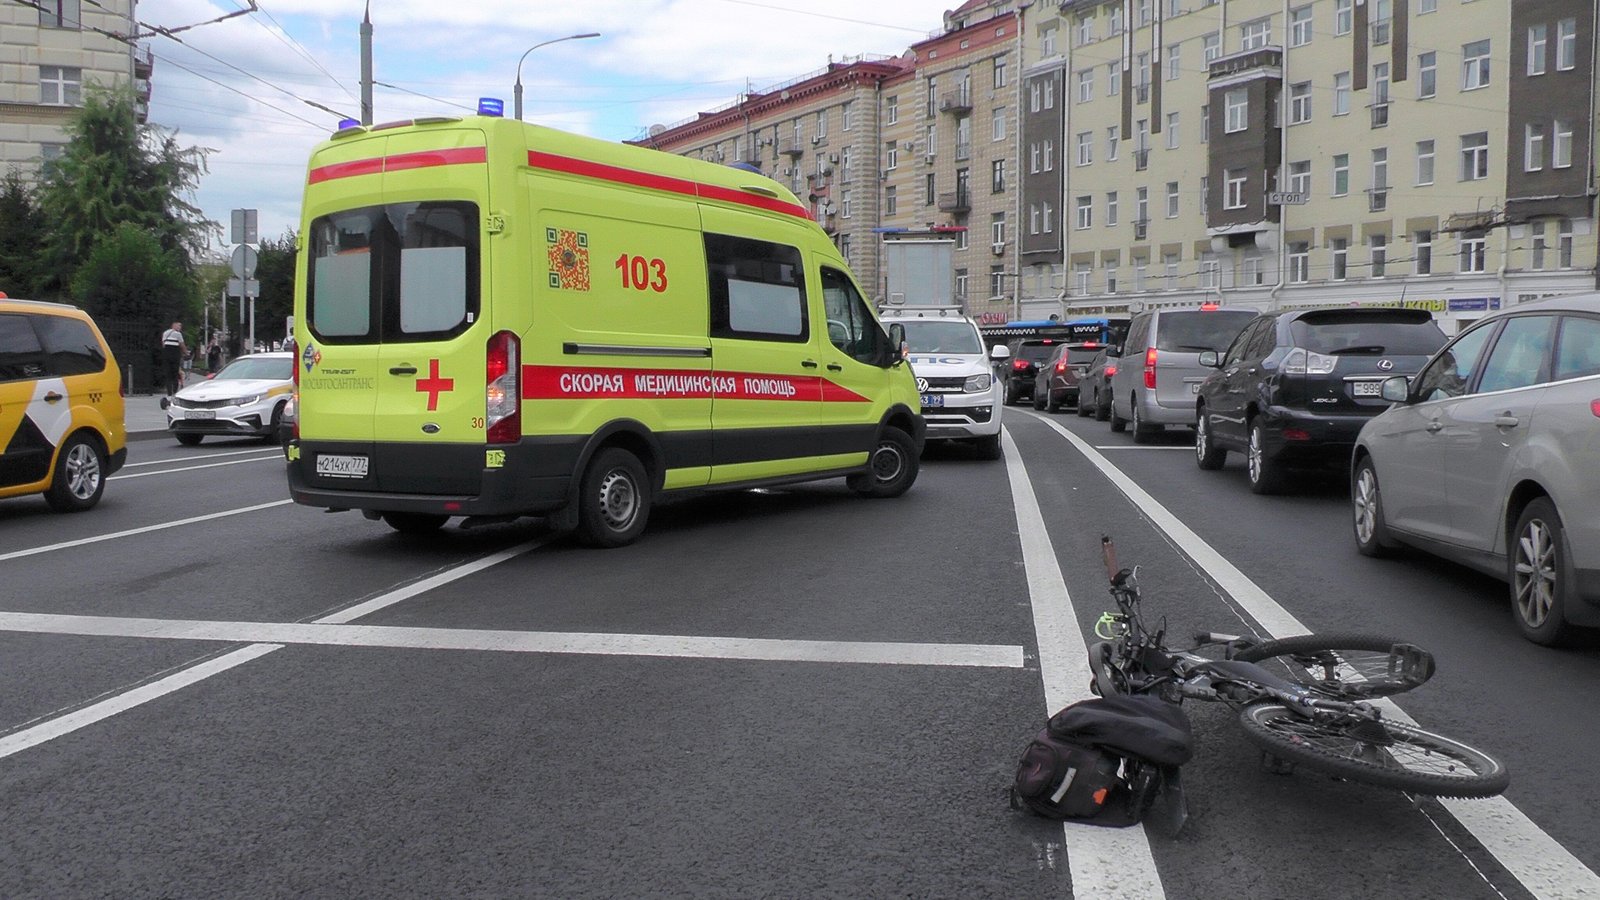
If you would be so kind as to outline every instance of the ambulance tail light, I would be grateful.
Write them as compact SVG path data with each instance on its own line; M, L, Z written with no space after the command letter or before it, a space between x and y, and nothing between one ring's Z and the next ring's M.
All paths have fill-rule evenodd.
M1147 350L1145 360L1143 376L1144 384L1147 389L1155 389L1157 381L1156 376L1157 349L1152 347Z
M300 439L299 393L301 372L300 374L301 364L297 356L291 358L292 366L292 389L289 407L294 410L296 414L293 418L291 426L292 437L296 440Z
M489 338L486 355L486 415L487 439L489 443L514 443L521 437L520 414L520 343L516 335L508 331L500 331Z

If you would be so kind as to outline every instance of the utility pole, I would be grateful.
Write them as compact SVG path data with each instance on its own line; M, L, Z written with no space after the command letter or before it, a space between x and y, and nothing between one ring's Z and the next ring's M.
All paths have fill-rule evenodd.
M370 18L370 0L366 5L362 24L360 28L361 78L361 125L368 126L373 125L373 85L372 62L372 42L373 30Z

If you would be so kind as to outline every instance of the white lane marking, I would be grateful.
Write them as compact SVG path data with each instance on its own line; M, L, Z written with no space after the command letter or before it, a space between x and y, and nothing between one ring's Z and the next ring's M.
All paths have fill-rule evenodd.
M1040 672L1044 684L1047 716L1076 701L1091 697L1087 687L1092 677L1083 635L1031 483L1012 436L1006 428L1003 443L1039 649ZM1144 827L1104 828L1067 822L1062 824L1074 898L1138 898L1156 900L1166 897Z
M1600 877L1503 796L1480 800L1439 799L1443 806L1529 891L1538 897L1600 897ZM1273 637L1310 633L1308 628L1119 469L1076 434L1044 417L1034 416L1066 438L1171 539ZM1379 700L1386 713L1412 725L1417 723L1391 700Z
M186 463L198 460L221 458L251 454L270 453L276 456L281 456L281 451L275 448L261 448L162 459L126 463L122 469L162 465Z
M0 737L0 759L75 731L283 648L281 643L258 643L236 650L165 677L63 715ZM486 561L502 562L543 545L546 541L538 539L475 561L443 571L421 582L394 590L353 608L373 612L414 595L416 584L441 585L483 570ZM340 620L349 609L315 620L320 623Z
M258 644L229 652L168 676L132 689L105 700L49 720L35 726L0 736L0 759L4 758L75 731L223 672L279 649L278 645Z
M929 666L1017 668L1024 667L1023 647L1013 645L935 644L892 642L803 640L612 633L550 632L386 626L156 619L0 612L0 631L48 634L256 643L567 654Z
M183 526L290 504L293 500L285 499L260 504L126 530L118 532L0 554L0 562L60 550Z
M1175 446L1151 446L1129 445L1095 445L1095 449L1100 450L1114 450L1165 451L1180 451L1193 452L1193 447Z
M177 473L256 462L278 460L283 458L279 455L270 456L239 460L190 466L152 471L114 475L107 479L108 481Z

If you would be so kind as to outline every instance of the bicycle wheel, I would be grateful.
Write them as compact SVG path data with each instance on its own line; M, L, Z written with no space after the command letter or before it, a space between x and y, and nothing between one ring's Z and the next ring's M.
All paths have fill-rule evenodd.
M1233 659L1263 665L1268 671L1327 696L1350 700L1394 695L1419 686L1431 678L1434 668L1431 654L1397 639L1371 634L1334 633L1305 635L1270 641L1239 651ZM1390 654L1396 646L1403 648L1400 653Z
M1307 719L1274 702L1251 705L1240 711L1240 722L1252 743L1276 757L1355 782L1431 796L1474 798L1495 796L1506 790L1510 776L1503 764L1483 752L1459 742L1397 721Z

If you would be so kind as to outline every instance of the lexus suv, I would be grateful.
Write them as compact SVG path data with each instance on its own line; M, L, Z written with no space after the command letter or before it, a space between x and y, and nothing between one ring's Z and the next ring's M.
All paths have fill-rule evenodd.
M1379 388L1386 377L1414 374L1447 340L1426 310L1375 308L1331 308L1262 314L1245 327L1223 354L1201 353L1200 364L1218 369L1199 386L1195 411L1197 464L1203 469L1220 469L1229 450L1246 453L1249 485L1255 493L1275 493L1285 488L1292 467L1346 467L1358 433L1367 420L1389 407Z

